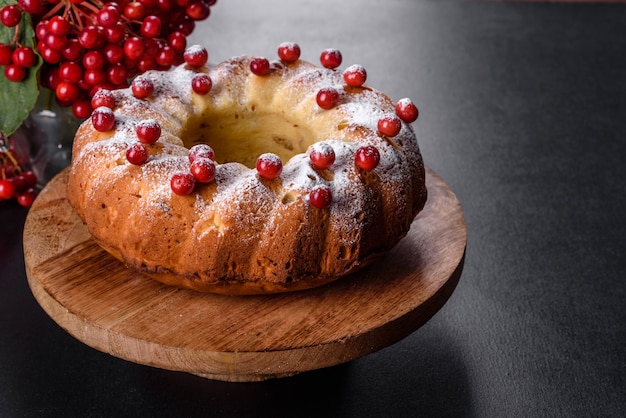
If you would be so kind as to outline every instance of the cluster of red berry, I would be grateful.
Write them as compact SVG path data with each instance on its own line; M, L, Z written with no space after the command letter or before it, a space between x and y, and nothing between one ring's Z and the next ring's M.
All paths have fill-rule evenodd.
M22 171L21 167L17 159L14 144L0 136L0 201L9 200L15 198L20 205L27 207L31 206L37 194L36 188L37 178L35 174L31 171Z
M183 62L183 54L186 48L186 39L195 28L195 22L206 19L217 0L18 0L17 4L6 5L0 11L0 22L7 27L15 28L15 37L10 43L0 44L0 65L4 65L5 78L18 83L26 78L27 70L38 62L38 54L43 59L41 85L54 91L58 102L64 106L72 106L73 113L80 118L88 117L92 110L90 99L100 88L113 89L127 87L129 78L152 69L164 70ZM23 40L19 40L19 26L30 21L34 27L35 39L35 49L23 45ZM30 19L22 19L25 12Z

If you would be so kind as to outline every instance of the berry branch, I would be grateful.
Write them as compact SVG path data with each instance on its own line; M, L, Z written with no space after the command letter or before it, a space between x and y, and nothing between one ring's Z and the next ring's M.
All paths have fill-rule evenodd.
M111 1L89 0L16 0L0 0L0 65L5 69L0 77L0 87L14 83L22 86L19 92L14 88L5 93L0 91L0 111L15 106L14 100L22 93L28 99L19 105L20 113L0 122L0 132L9 135L17 129L34 105L40 86L53 91L60 106L71 106L75 117L86 118L91 114L91 97L100 89L126 88L133 77L149 70L166 70L183 62L186 39L193 31L196 23L209 17L210 9L217 0L125 0Z
M37 178L32 171L23 171L19 162L16 156L16 151L12 142L0 134L0 201L7 200L15 198L20 205L27 207L31 206L37 194L36 190Z
M0 104L0 201L14 198L23 206L30 206L36 195L36 177L32 171L25 171L16 157L11 137L35 106L40 88L46 88L61 106L71 107L74 115L80 119L90 116L93 110L92 99L97 92L127 87L136 76L150 70L168 70L171 66L183 63L188 37L195 28L195 22L205 20L216 0L13 0L0 0ZM199 88L207 89L205 83L199 83Z

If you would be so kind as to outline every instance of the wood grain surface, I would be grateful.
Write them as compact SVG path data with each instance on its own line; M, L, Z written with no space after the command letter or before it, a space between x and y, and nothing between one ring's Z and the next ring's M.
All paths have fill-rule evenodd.
M24 231L24 247L27 276L33 295L50 317L75 338L94 348L129 361L161 368L187 372L214 379L230 381L257 381L340 364L366 355L400 340L419 328L440 309L452 293L461 275L466 243L466 225L460 204L443 180L427 168L428 202L423 212L416 218L408 235L400 244L369 267L329 285L315 289L285 294L261 296L227 296L199 293L166 286L125 267L97 245L65 198L67 171L62 172L46 186L29 212Z

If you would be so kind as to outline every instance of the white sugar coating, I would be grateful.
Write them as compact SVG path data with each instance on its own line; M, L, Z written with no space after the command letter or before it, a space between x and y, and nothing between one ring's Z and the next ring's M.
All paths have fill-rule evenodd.
M338 49L332 48L325 48L322 53L324 54L326 53L337 54L341 55L340 51Z
M300 46L295 42L286 41L279 44L279 48L295 48Z
M317 90L324 87L334 88L340 92L343 91L343 79L340 74L330 69L319 68L314 71L308 72L304 74L299 78L312 89L316 89L315 94L317 94Z
M329 157L334 154L334 149L331 145L326 142L317 142L311 146L311 152L314 152L318 154L322 157L325 158Z
M282 159L277 155L273 153L264 153L259 156L258 159L270 164L275 165L282 165Z
M98 100L111 97L114 97L111 91L110 90L102 89L98 89L94 95L93 94L92 100Z
M143 119L138 122L137 125L138 126L149 128L160 128L160 126L159 122L152 118L148 118L150 119Z
M399 100L398 100L397 104L403 107L409 106L415 103L409 98L403 98Z
M348 72L357 72L361 73L366 74L366 71L364 67L358 64L353 64L349 66L344 70L344 73Z
M356 102L348 102L341 105L342 109L349 117L349 124L367 127L375 133L379 119L390 114L382 110L385 101L379 95L365 91ZM168 76L155 78L155 89L162 95L165 91L168 96L177 98L182 104L190 104L191 80L196 73L180 66L167 73ZM342 92L343 88L342 76L336 71L322 68L318 68L306 72L299 77L314 90L324 87L333 87ZM346 142L331 140L323 143L317 143L313 145L317 151L325 155L334 150L336 155L335 166L342 164L342 156L353 155L356 148L350 143L347 147ZM319 178L313 169L309 167L309 161L300 164L301 156L290 158L289 167L294 165L303 166L308 170L297 170L299 177L290 179L295 189L308 190L313 185L311 178ZM111 140L128 144L133 135L128 135L129 129L125 125L133 121L132 116L118 116L118 123L117 132ZM141 108L145 107L145 101L135 99L132 95L125 92L124 96L128 99L126 105L126 115L136 115L141 113ZM396 153L391 146L384 146L379 149L381 156L381 166L391 167L397 160ZM215 72L215 67L210 68L217 76L216 81L223 77L229 77L234 66L222 65ZM350 181L347 177L336 174L332 182L334 189L341 189L348 186ZM274 154L268 153L260 156L275 163L283 163L281 158ZM161 102L156 94L157 99L149 104L160 111L164 109ZM281 176L284 182L290 178L286 167ZM341 192L334 191L335 201L341 201ZM192 51L203 49L199 44L187 48ZM158 123L155 119L149 118L139 123ZM217 173L215 181L219 184L221 178ZM355 64L350 69L363 68ZM117 151L116 158L120 158L121 152ZM344 154L334 149L344 150ZM335 146L329 146L332 141ZM326 51L335 51L330 48Z
M298 236L305 240L310 232L301 232L304 224L322 221L321 228L329 233L319 238L332 237L332 243L319 243L320 247L341 245L347 252L358 251L363 229L376 234L386 229L375 223L397 222L394 218L404 218L413 195L411 176L418 170L406 170L407 165L416 163L420 151L404 150L404 143L415 143L412 129L404 125L399 135L390 140L377 132L378 119L396 114L394 106L387 97L369 88L348 88L344 82L342 72L300 63L289 64L276 61L266 84L263 78L250 76L249 58L236 58L215 66L210 64L197 68L181 65L167 72L151 72L144 75L153 80L154 93L144 100L134 97L130 89L116 91L116 130L90 140L75 154L75 163L85 167L104 167L84 181L84 201L106 202L110 220L123 222L125 236L132 246L149 242L170 240L174 230L184 228L185 235L166 245L183 246L184 263L193 264L199 251L192 244L204 248L203 239L215 241L236 231L237 238L251 261L260 240L271 241L275 228L281 228L281 237ZM236 162L216 164L214 182L204 184L197 183L191 196L178 196L171 190L170 181L175 172L190 172L189 150L183 147L183 137L205 123L200 117L215 109L220 118L228 118L229 112L240 115L238 123L246 123L239 109L253 113L256 105L256 111L284 116L304 138L293 152L300 152L283 160L276 153L266 152L257 157L283 166L281 175L272 181L262 178L254 167L250 168ZM125 155L127 149L138 141L136 127L142 124L161 127L162 135L155 144L147 145L149 157L145 164L137 167L128 162ZM358 168L354 161L356 149L364 145L376 145L381 157L380 164L371 173ZM330 111L316 106L315 97L320 88L335 88L340 94L339 104ZM320 187L330 188L333 200L328 208L319 209L310 204L310 191ZM205 97L192 93L191 80L199 73L210 74L214 87ZM308 155L313 151L325 157L334 153L336 159L328 169L316 168ZM142 259L141 263L161 265L162 254ZM156 231L145 231L156 225L171 231L167 237ZM129 200L123 204L107 200L109 195ZM116 210L125 204L130 212L119 216ZM381 204L389 217L378 219ZM351 65L349 71L362 71L361 65ZM121 195L117 190L122 183L128 190ZM390 204L400 208L389 211L385 207ZM205 49L195 44L188 51ZM91 212L103 211L96 203ZM207 124L215 122L215 117L206 119ZM216 141L215 150L223 150ZM272 87L261 92L265 84ZM258 236L259 223L263 232ZM301 152L308 145L308 152Z
M153 81L149 76L149 75L144 73L137 76L135 78L132 82L132 84L141 85L148 85L153 83Z
M215 159L215 154L213 148L207 144L196 144L191 147L189 153L189 158L191 162L198 158L205 158L213 160Z
M99 106L101 107L97 107L94 111L95 112L109 115L114 116L114 113L112 109L108 107L104 106Z
M190 46L185 49L185 53L195 54L198 53L202 53L206 52L206 48L198 44L193 44L195 45Z
M382 104L375 96L358 102L350 102L343 105L343 108L349 116L349 120L350 124L362 126L369 128L373 130L377 130L378 120L386 116L390 115L390 112L382 110L380 105Z

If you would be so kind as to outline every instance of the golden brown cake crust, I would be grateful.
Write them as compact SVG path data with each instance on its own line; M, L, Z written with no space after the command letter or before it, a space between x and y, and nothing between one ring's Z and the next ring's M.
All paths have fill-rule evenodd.
M310 288L328 283L365 265L376 256L398 244L425 203L424 167L412 126L403 122L400 134L390 139L377 131L376 122L382 116L395 114L395 105L387 96L368 87L347 87L343 82L341 72L319 68L302 60L292 64L273 62L269 76L254 76L249 69L250 57L235 57L217 65L194 68L183 65L169 72L151 72L144 74L154 81L155 93L144 100L135 98L129 89L114 91L116 127L111 131L98 132L89 119L79 129L75 137L68 193L69 200L97 242L119 260L161 282L200 291L227 294L273 293ZM215 148L217 167L215 182L197 187L191 195L181 197L171 191L170 180L174 172L189 171L188 147L202 141ZM149 147L149 161L139 167L129 163L125 156L127 148L136 141L135 124L144 119L154 119L163 127L160 141ZM273 180L261 179L252 165L262 152L277 153L285 163L281 176ZM314 143L323 141L333 146L337 159L329 169L318 170L310 161L306 150ZM362 145L374 145L381 154L380 164L369 172L354 165L355 150ZM318 209L309 202L309 191L319 183L331 188L333 200L328 208ZM316 104L315 95L322 87L333 87L340 91L340 102L334 109L324 110ZM214 85L209 95L201 96L191 91L191 78L199 72L209 73Z

